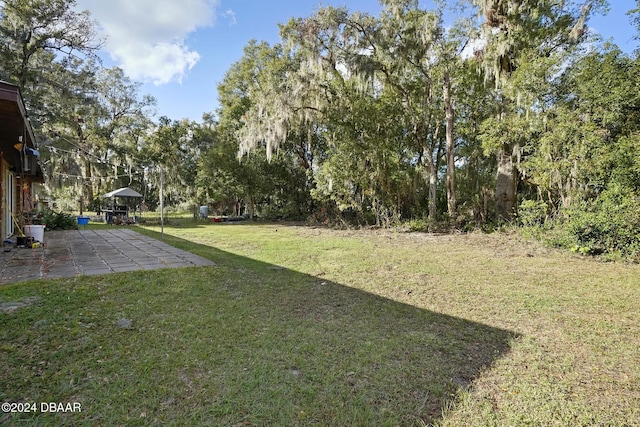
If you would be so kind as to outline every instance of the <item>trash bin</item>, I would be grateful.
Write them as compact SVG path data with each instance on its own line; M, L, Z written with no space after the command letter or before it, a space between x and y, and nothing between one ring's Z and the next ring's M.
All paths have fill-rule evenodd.
M200 206L200 217L203 218L207 218L208 216L208 206Z
M90 217L79 216L77 218L77 222L79 226L81 226L88 225Z
M44 235L45 225L25 225L24 228L25 235L28 237L32 237L34 241L44 242Z

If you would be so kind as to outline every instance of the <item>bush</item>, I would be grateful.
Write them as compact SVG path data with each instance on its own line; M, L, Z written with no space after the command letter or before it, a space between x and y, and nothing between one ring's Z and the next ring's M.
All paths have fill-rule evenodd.
M56 212L52 210L45 210L42 214L40 221L41 223L46 225L46 230L60 230L77 229L76 217L72 215L60 212Z
M615 254L621 257L633 259L637 261L640 257L640 199L630 190L620 186L614 185L606 190L596 199L592 201L585 201L574 206L566 211L567 217L565 226L567 231L575 240L575 244L572 248L576 252L595 254Z
M413 219L409 221L408 221L404 224L408 232L424 232L428 231L429 227L429 223L428 220L424 219Z
M541 201L525 200L520 205L518 211L518 217L522 225L530 227L531 226L538 226L543 224L547 216L547 204Z

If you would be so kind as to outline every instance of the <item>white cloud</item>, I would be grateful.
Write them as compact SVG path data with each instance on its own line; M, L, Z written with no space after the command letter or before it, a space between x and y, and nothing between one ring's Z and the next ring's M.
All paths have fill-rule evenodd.
M175 81L181 82L188 72L200 59L199 53L190 49L185 42L187 37L198 29L215 25L215 12L220 0L112 0L108 1L78 0L79 9L88 10L99 24L107 39L106 49L113 60L133 79L152 82L157 85Z
M222 13L222 16L228 19L229 21L229 26L232 26L236 24L237 23L236 16L235 12L233 10L229 9Z

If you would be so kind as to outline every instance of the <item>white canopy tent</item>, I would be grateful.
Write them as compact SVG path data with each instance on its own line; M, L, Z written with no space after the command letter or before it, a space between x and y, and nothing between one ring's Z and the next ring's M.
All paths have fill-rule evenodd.
M122 187L124 188L117 189L105 194L103 197L106 198L120 197L124 197L143 198L142 194L139 193L127 187Z
M104 194L103 198L107 199L111 199L111 209L105 209L107 223L118 223L124 219L126 223L130 223L128 216L129 206L122 208L118 208L115 204L115 198L142 198L143 196L138 192L127 187L123 187ZM134 215L135 213L135 206L134 208Z

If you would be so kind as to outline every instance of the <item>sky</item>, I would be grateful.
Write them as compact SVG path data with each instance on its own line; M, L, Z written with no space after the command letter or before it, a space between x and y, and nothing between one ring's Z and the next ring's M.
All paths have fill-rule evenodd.
M78 10L88 10L98 23L100 33L107 41L100 55L106 67L119 66L132 80L141 82L140 95L150 94L157 99L157 117L164 116L174 120L186 118L200 122L204 113L213 113L218 107L216 88L231 65L242 57L244 48L252 38L274 44L280 42L278 23L286 23L291 17L309 17L322 6L345 6L351 11L363 11L377 16L381 8L376 0L262 0L77 0ZM633 37L636 33L625 13L635 6L635 0L610 0L611 8L607 15L594 17L589 21L590 30L600 34L606 39L612 39L623 51L630 53L640 45ZM420 1L421 6L431 10L432 1Z

